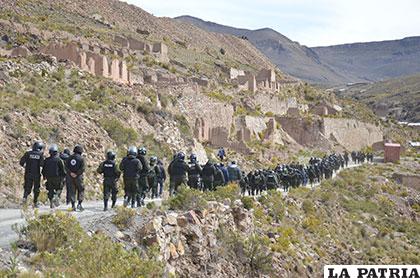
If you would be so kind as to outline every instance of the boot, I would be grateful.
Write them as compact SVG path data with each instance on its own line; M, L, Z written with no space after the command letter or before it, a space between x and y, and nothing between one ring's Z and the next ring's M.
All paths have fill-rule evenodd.
M77 206L77 209L80 211L84 211L84 208L82 207L82 203L80 200Z
M76 211L76 209L75 202L71 202L73 212L74 211Z
M59 197L55 197L53 200L55 208L56 207L60 206L60 202Z
M136 206L135 207L136 202L134 198L133 199L131 202L131 208L135 208Z
M139 196L136 197L137 207L141 207L141 197Z
M52 199L50 199L50 208L53 209L54 207L54 203Z
M104 200L104 211L107 211L108 209L108 200Z
M116 204L116 199L114 199L113 198L111 207L114 208Z

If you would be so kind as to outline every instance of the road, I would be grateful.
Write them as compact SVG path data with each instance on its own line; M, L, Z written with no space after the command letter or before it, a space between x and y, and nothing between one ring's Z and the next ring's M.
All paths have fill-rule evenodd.
M25 219L21 209L0 209L0 248L5 249L10 248L10 244L14 241L18 239L17 234L13 231L12 226L16 224L21 225L25 223ZM86 201L84 205L85 210L82 212L71 212L81 223L85 222L86 223L94 219L110 216L114 212L111 210L105 212L103 210L103 203L102 199L97 201ZM51 209L47 206L42 206L38 209L40 213L46 213L51 212L55 210L68 211L68 206L62 205L55 209ZM154 202L158 205L163 201L160 199L156 199L152 200L146 200L146 203L150 202ZM119 199L116 205L120 205L123 203L123 199ZM352 164L347 168L352 168L361 166ZM312 185L315 187L320 185L320 183ZM282 193L287 195L287 191ZM332 176L335 178L337 173ZM308 189L312 186L307 185ZM343 170L337 171L339 172Z

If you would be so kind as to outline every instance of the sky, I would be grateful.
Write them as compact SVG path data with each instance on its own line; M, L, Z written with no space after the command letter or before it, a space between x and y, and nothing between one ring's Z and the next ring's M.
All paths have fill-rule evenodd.
M323 46L348 43L399 39L410 36L420 36L420 0L124 0L127 2L138 6L156 16L176 17L182 15L190 15L206 20L229 26L253 29L269 27L304 45L311 46Z

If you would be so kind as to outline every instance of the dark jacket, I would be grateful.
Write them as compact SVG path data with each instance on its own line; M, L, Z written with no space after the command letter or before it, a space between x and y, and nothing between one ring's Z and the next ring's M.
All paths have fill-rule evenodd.
M142 170L140 172L140 176L147 176L148 173L150 169L149 164L145 156L140 154L138 154L137 159L141 162L142 166Z
M25 168L25 176L30 177L40 177L41 175L41 169L39 169L43 166L44 160L43 153L39 151L35 151L31 150L32 151L27 151L20 160L20 165Z
M230 177L228 171L226 167L219 167L219 169L223 172L224 180L224 184L226 184L230 181Z
M45 179L62 177L60 178L62 178L66 175L64 163L60 158L58 154L57 155L51 156L45 159L44 164L42 171L42 174Z
M164 166L160 164L156 165L159 167L159 173L158 180L161 181L165 181L167 177L166 176L166 172L164 167L162 167Z
M202 172L202 178L206 180L214 180L214 177L216 173L216 169L214 165L210 163L208 163L203 167Z
M140 160L133 156L128 156L124 157L120 164L119 168L123 173L123 177L126 178L133 178L137 179L140 177L140 173L142 169L142 165L140 161Z
M67 159L66 164L66 168L68 173L74 173L78 176L84 175L83 174L85 170L85 161L81 154L75 153L74 153Z
M192 163L189 165L188 176L191 177L195 176L200 176L202 172L202 170L201 166L197 163Z
M181 177L186 176L187 173L189 168L185 161L177 159L172 162L169 169L169 175L172 177Z
M120 177L121 173L116 164L115 160L106 160L102 162L97 169L97 171L99 174L103 174L104 178L117 179Z
M216 167L215 175L214 178L214 182L218 184L219 185L221 185L225 183L225 179L223 173L223 171L218 167Z
M236 164L233 164L228 166L227 170L229 174L229 180L232 181L239 181L241 178L241 170L239 168Z

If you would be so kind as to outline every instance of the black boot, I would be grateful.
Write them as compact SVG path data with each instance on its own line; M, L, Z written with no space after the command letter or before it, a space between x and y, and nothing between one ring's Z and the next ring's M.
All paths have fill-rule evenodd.
M113 199L112 202L112 206L110 207L114 208L116 204L116 199Z
M84 211L84 208L82 207L82 203L80 200L77 206L77 209L80 211Z
M108 209L108 200L104 200L104 211L107 211Z
M141 207L141 197L139 196L136 197L137 207Z
M50 208L53 209L54 208L54 204L53 199L50 199Z
M76 209L75 202L71 202L73 212L74 211L76 211Z
M131 202L131 208L135 208L136 206L135 207L136 203L136 202L134 198L133 198Z

